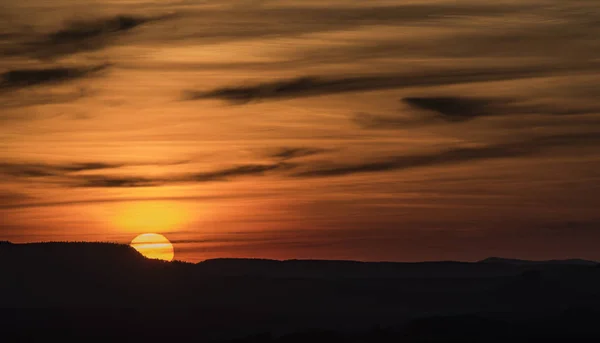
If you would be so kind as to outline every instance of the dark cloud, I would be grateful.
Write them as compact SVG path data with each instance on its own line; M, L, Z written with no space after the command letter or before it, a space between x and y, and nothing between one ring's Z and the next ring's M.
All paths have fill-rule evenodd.
M282 169L288 169L292 167L292 165L285 163L277 163L273 164L252 164L244 165L208 172L193 174L186 178L189 181L201 182L225 180L237 177L245 176L262 175L267 172Z
M167 18L168 16L146 17L131 15L117 15L117 16L105 18L97 18L86 20L73 20L65 23L62 29L27 40L8 52L7 55L26 55L42 59L59 57L85 51L92 51L101 49L109 45L116 44L116 40L122 35L140 26L150 22Z
M394 170L402 170L422 167L464 163L472 161L522 156L534 153L529 149L523 149L516 146L506 145L499 146L489 146L473 148L456 148L429 154L402 156L395 156L382 160L370 162L343 165L321 166L296 173L294 176L301 177L320 177L341 176L360 173L367 173L382 172Z
M549 104L529 104L518 99L450 96L438 97L405 97L401 101L420 112L398 115L381 115L361 112L352 116L351 120L360 127L366 129L384 129L409 128L438 123L461 123L481 117L496 116L542 114L549 115L574 115L594 113L600 113L600 106L585 104L562 104L557 102Z
M11 91L30 87L67 82L88 77L93 75L107 68L109 65L99 65L101 66L85 67L81 68L71 67L42 68L30 69L18 69L6 71L2 75L0 85L0 91Z
M385 129L408 128L431 124L448 122L453 123L459 123L474 119L479 117L503 114L515 114L514 110L510 110L510 102L515 100L505 99L462 97L455 97L448 96L444 97L407 97L402 99L402 102L419 111L419 113L404 113L401 115L382 115L366 113L357 113L350 119L361 128L370 129Z
M536 155L547 148L576 145L596 145L600 143L600 133L569 134L537 137L529 140L507 143L502 143L477 147L465 147L453 148L442 151L424 154L413 155L393 156L382 160L352 164L340 164L316 165L292 174L296 177L323 177L340 176L363 173L371 173L410 169L433 166L450 165L494 159L523 157Z
M81 163L51 164L35 163L0 163L0 175L21 179L38 179L45 178L51 182L78 188L86 188L90 187L97 188L124 188L157 186L165 184L196 182L226 181L243 176L259 176L275 170L287 170L292 168L296 165L283 162L268 164L248 164L205 172L178 175L162 178L151 178L127 175L123 176L101 175L82 175L77 172L89 172L112 169L143 164L116 164L97 162L83 162ZM180 162L166 164L180 164Z
M54 164L32 163L0 163L0 173L7 176L28 178L35 177L61 176L66 173L99 170L117 168L123 167L123 164L113 164L97 162L86 162L82 163Z
M71 187L84 188L123 188L146 187L152 187L161 185L162 181L153 179L138 177L133 177L129 176L123 177L97 176L87 176L83 177L78 177L76 182Z
M582 104L573 104L567 105L558 103L550 104L527 104L526 102L515 99L450 97L408 97L401 100L415 108L434 112L440 115L442 119L452 122L461 122L484 116L503 115L517 115L538 114L561 115L573 115L600 112L600 106L596 105Z
M112 203L125 202L148 201L207 201L239 198L239 195L217 195L203 196L198 195L194 196L179 196L171 197L167 196L151 197L120 197L83 199L56 201L34 202L16 203L0 204L0 209L16 209L21 208L44 207L65 206L83 204L93 204ZM253 197L258 195L244 194L244 198Z
M271 157L283 160L287 160L295 158L310 156L322 153L328 150L318 148L296 147L288 147L286 148L282 148L275 152L270 155Z
M498 102L500 100L481 98L447 97L408 97L401 100L404 102L416 108L435 112L443 116L445 120L459 122L469 120L477 117L497 114L502 105Z
M538 65L509 68L493 68L459 69L412 73L381 74L335 78L315 77L305 77L268 82L245 86L223 87L204 92L191 91L186 94L186 99L192 100L205 99L219 99L241 104L253 101L307 97L350 92L369 91L411 87L423 87L477 82L496 81L537 77L562 73L572 73L578 71L578 67L562 65ZM580 66L579 70L585 67Z
M34 197L22 193L5 190L0 190L0 204L3 206L8 206L12 204L19 203L24 202L22 201L32 200L33 198Z
M188 183L200 183L218 181L230 181L233 179L246 176L261 176L271 171L291 169L293 165L286 163L277 163L273 164L251 164L243 165L211 171L181 175L175 175L162 178L151 178L135 176L84 175L65 175L60 182L68 184L72 187L83 188L122 188L145 187L153 187L167 184ZM83 170L95 170L93 165L73 165L64 170L68 172Z

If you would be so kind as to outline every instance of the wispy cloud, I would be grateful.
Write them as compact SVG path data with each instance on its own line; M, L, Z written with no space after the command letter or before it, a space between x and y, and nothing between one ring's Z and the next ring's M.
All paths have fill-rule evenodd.
M401 100L414 107L435 112L441 115L445 120L459 122L469 120L477 117L497 114L498 110L502 108L502 100L479 98L453 97L408 97Z
M600 105L588 103L562 104L558 102L531 104L526 101L513 98L472 97L452 96L433 96L429 97L403 97L402 102L408 105L410 109L417 110L395 114L376 114L361 112L354 114L350 120L360 127L366 129L402 129L413 128L425 125L445 123L461 123L482 117L497 116L521 116L535 114L556 116L561 115L574 115L596 113L600 113Z
M125 14L110 17L98 18L92 18L85 20L74 20L66 22L62 28L49 33L27 38L20 42L12 42L16 46L5 53L7 55L26 55L41 59L56 58L81 52L98 50L117 43L119 37L138 27L154 21L166 19L171 16L164 16L148 17Z
M86 162L76 163L56 164L34 163L8 163L0 163L0 174L16 177L36 177L61 176L66 173L98 170L119 168L124 166L124 164L115 164L99 162Z
M100 65L89 67L66 67L44 68L20 69L16 69L7 71L2 74L0 85L0 92L16 90L30 87L55 84L67 82L92 76L105 69L109 66L107 65Z
M127 176L120 177L104 176L80 176L78 177L74 177L71 186L78 188L125 188L148 187L160 186L163 182L159 179L154 179L141 177Z
M453 97L408 97L401 100L415 108L435 112L444 120L452 122L461 122L485 116L508 115L544 114L553 115L567 115L582 114L600 112L600 107L596 104L577 104L566 105L558 103L552 104L528 104L524 101L520 101L517 99L495 98Z
M2 206L7 206L12 204L21 203L25 201L31 200L34 198L33 197L23 193L6 190L0 190L0 208L2 208Z
M429 154L402 156L395 156L375 161L353 164L333 165L329 166L325 165L312 167L300 172L295 173L294 176L301 177L325 177L340 176L363 173L370 173L409 169L421 167L456 164L481 160L525 156L534 153L528 149L521 149L517 146L505 145L498 146L489 146L473 148L456 148Z
M329 150L320 148L298 147L284 147L286 148L281 148L271 154L270 153L270 157L282 160L286 160L315 155L323 153Z
M391 156L371 161L356 163L344 163L313 161L286 162L287 159L313 154L321 151L284 149L279 155L283 157L281 162L258 164L246 164L204 172L190 173L160 177L151 177L135 175L82 175L77 172L120 168L127 165L100 163L78 163L59 165L29 164L0 164L0 173L8 176L33 179L38 178L54 178L57 184L78 188L119 188L152 187L170 184L198 183L231 181L245 177L265 177L271 175L296 178L336 177L356 174L406 170L417 168L461 164L495 159L528 157L540 154L549 148L569 146L592 146L600 143L600 133L591 132L587 133L542 136L524 140L469 147L457 147L423 154Z
M252 176L263 175L268 172L278 170L287 169L291 167L291 165L286 163L274 163L272 164L251 164L243 165L212 171L192 174L185 178L190 181L199 182L226 180L233 178L245 176Z
M324 164L308 166L292 175L296 177L330 177L366 173L372 173L393 171L435 166L451 165L495 159L524 157L533 156L542 152L547 148L577 145L586 146L590 144L596 145L600 143L600 133L592 132L593 133L569 134L537 137L527 140L474 147L463 147L453 148L441 151L423 154L395 156L369 162L364 162L352 164Z
M536 65L538 66L459 69L390 74L379 74L356 76L347 76L336 78L314 77L313 76L273 81L246 86L222 87L207 91L193 91L187 92L185 98L189 100L210 99L219 99L241 104L248 103L253 101L298 98L350 92L360 92L408 87L423 87L478 82L496 81L538 77L557 74L574 73L586 66L548 65Z

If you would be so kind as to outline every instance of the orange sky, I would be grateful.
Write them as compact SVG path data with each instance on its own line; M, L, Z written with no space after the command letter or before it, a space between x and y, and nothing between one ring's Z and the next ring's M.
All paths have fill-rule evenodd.
M160 232L175 243L176 259L195 261L216 257L317 258L408 261L448 259L475 260L494 255L535 259L575 257L599 259L600 197L600 54L599 5L589 1L528 0L495 2L430 0L416 1L188 1L32 0L27 2L0 0L0 240L27 242L45 240L91 240L127 242L142 232Z

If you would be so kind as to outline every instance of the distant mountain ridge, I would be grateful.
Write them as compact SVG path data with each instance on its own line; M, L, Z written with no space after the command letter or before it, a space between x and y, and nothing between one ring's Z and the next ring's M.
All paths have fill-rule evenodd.
M322 260L300 259L282 260L243 258L223 258L211 259L196 263L178 262L169 262L147 259L130 246L125 244L94 242L53 242L14 244L6 242L0 244L0 272L12 270L14 274L20 270L43 271L49 268L57 268L67 275L70 270L82 270L89 269L96 274L89 277L108 275L114 271L125 273L134 274L157 268L200 277L256 277L276 279L337 279L342 278L359 279L391 279L414 278L426 279L445 278L469 278L517 276L532 270L541 271L553 271L567 269L587 268L600 265L596 262L578 259L541 261L533 261L492 257L476 262L445 261L409 262L366 262L346 260Z
M565 259L561 260L557 259L547 260L531 260L515 259L496 257L490 257L485 259L477 262L480 263L501 263L521 265L542 265L546 264L569 265L584 265L591 266L598 265L600 262L590 260L578 259Z
M271 263L275 264L280 263L289 264L300 263L317 264L321 263L354 265L365 264L402 264L406 265L423 264L465 264L488 263L527 264L533 265L540 264L583 265L595 265L600 263L596 261L575 258L571 259L534 260L529 260L497 257L490 257L475 262L467 261L450 260L432 261L404 262L392 261L369 261L347 260L308 259L289 259L283 260L259 258L217 258L209 259L196 263L198 264L221 263L225 264L230 263L243 263L247 264L262 263Z
M331 267L342 268L367 268L371 266L389 267L400 266L408 267L415 266L427 267L456 266L463 266L483 264L501 264L523 266L556 265L573 265L590 266L599 265L597 261L573 258L574 259L530 260L496 257L490 257L474 262L445 260L445 261L402 262L382 261L372 262L352 260L293 259L282 260L259 258L220 258L208 259L194 264L209 269L216 266L225 268L242 267L255 268L259 266L268 267L302 267L325 268ZM135 259L142 257L137 251L127 244L108 242L46 242L24 243L13 243L9 241L0 241L0 249L7 251L29 254L53 254L57 256L61 255L78 254L88 255L93 254L105 254L107 258L111 253Z

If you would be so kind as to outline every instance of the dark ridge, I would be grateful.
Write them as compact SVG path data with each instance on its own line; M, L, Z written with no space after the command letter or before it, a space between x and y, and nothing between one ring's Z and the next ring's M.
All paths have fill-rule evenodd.
M580 263L568 263L564 261L551 261L539 264L534 262L526 263L461 262L457 261L409 262L369 262L334 260L280 260L221 258L208 260L196 264L196 268L201 274L216 276L255 276L275 278L323 278L327 279L344 278L374 278L378 279L393 278L424 278L429 279L449 277L457 278L518 276L527 271L533 266L538 266L543 270L552 270L566 267L583 268L596 265L593 261L588 264Z
M14 244L10 243L3 246L0 250L0 255L5 254L9 254L19 264L37 263L41 265L51 263L55 265L59 264L70 265L82 265L89 262L91 267L102 264L120 264L135 263L146 259L134 249L128 245L109 242L39 242L37 243ZM6 261L4 261L1 265L5 265Z
M579 259L552 260L538 261L527 260L517 259L512 259L496 257L490 257L483 260L479 261L479 263L499 263L519 265L579 265L594 266L599 264L598 262L589 260Z

